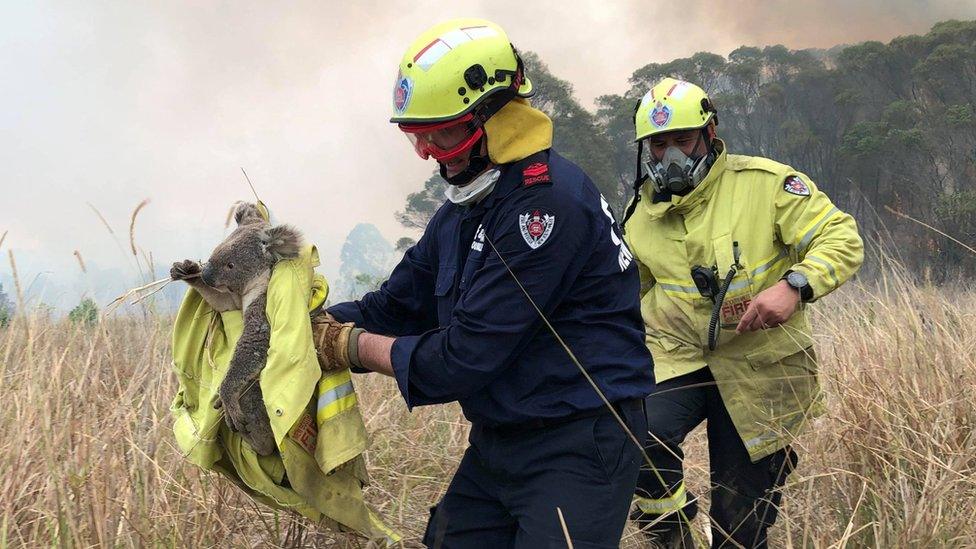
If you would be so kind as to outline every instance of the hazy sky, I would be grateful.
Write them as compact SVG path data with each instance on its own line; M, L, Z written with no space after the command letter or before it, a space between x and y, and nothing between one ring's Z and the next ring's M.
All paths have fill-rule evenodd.
M182 257L204 257L220 236L229 203L251 196L238 167L245 166L261 197L280 219L300 226L319 247L327 274L334 274L343 238L357 222L375 223L391 241L404 234L392 215L434 168L416 157L399 132L388 123L392 83L400 56L409 42L429 25L454 16L488 17L503 26L519 49L536 51L556 75L571 81L586 106L599 94L623 92L630 72L648 62L663 61L705 50L726 54L737 46L782 43L792 48L823 47L927 31L936 20L976 17L976 0L769 2L723 2L688 0L679 3L583 1L533 2L504 0L415 2L63 2L3 2L0 10L0 233L10 230L0 254L0 274L9 274L6 249L28 258L27 271L75 269L73 250L104 267L129 263L86 202L98 207L127 249L129 214L142 199L151 199L136 224L137 243L163 265Z

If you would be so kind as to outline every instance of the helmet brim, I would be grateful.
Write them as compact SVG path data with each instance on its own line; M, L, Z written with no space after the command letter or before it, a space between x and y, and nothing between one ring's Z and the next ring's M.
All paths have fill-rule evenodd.
M706 127L715 120L715 113L710 113L704 123L693 125L677 125L673 127L663 128L648 132L640 137L636 138L633 142L636 143L654 136L683 131L694 130L699 130Z
M433 117L427 118L396 116L389 119L390 123L405 124L424 124L437 123L455 119L464 115L472 111L479 105L489 97L505 89L506 88L497 88L487 93L481 97L474 103L468 106L463 110L453 115L442 117ZM516 97L529 98L535 94L535 90L531 81L526 77L516 93Z

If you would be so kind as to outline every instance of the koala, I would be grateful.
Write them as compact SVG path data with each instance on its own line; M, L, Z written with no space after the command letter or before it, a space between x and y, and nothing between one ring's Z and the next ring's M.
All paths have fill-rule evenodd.
M190 259L173 263L170 273L172 279L185 281L197 291L215 311L243 310L243 331L237 343L226 374L219 389L219 400L215 407L223 407L225 420L230 429L240 434L258 454L265 456L275 452L276 446L259 384L259 376L266 364L270 338L270 325L265 312L268 286L273 266L280 260L298 257L303 237L295 228L287 225L273 226L262 218L255 204L239 203L235 212L237 227L225 240L216 247L204 265Z

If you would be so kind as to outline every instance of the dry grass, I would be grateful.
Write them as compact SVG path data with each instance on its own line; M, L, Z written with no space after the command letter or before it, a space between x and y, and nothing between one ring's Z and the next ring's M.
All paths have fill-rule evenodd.
M976 406L976 294L969 288L918 287L895 275L878 289L851 288L818 312L820 362L830 400L829 414L798 445L802 467L791 481L780 539L795 546L845 545L883 547L926 547L973 546L976 542Z
M73 250L73 255L75 256L80 268L83 274L87 274L87 269L83 258L79 250Z
M292 516L257 507L217 475L202 472L182 461L172 442L168 406L175 389L175 376L170 372L169 319L130 320L110 319L90 330L39 316L19 316L9 328L0 330L0 547L13 546L318 546L353 547L361 543L355 538L322 532ZM976 355L976 293L916 286L891 278L877 288L849 287L817 308L818 341L823 379L831 396L830 413L797 443L802 466L790 479L784 504L772 546L811 547L845 546L910 547L966 546L976 537L976 440L973 436ZM455 405L406 412L391 379L358 376L357 386L372 439L369 460L374 481L367 498L416 546L431 504L444 491L465 444L467 427ZM704 443L700 430L691 436L687 448L690 483L700 495L707 479ZM621 545L637 547L639 538L630 530Z
M129 236L130 248L134 257L138 255L135 237L135 226L137 217L139 213L150 201L149 199L144 199L137 205L131 214L129 229Z

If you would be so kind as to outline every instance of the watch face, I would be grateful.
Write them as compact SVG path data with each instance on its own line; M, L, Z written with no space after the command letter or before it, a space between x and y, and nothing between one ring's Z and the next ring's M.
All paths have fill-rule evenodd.
M808 285L808 281L806 276L804 274L794 271L789 274L787 278L788 284L793 287L799 289L804 287Z

